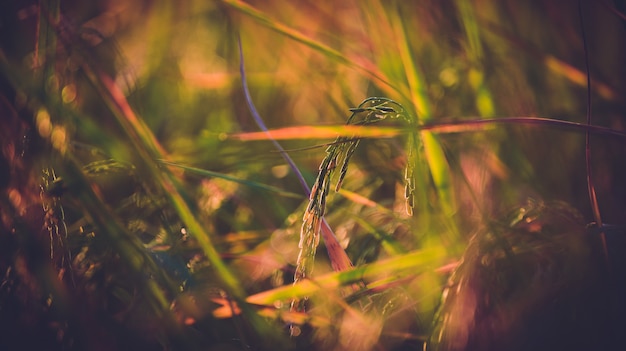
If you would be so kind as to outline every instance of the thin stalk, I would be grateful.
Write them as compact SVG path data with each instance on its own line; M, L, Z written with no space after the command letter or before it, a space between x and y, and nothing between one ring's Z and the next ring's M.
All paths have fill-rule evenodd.
M603 226L592 173L591 157L590 133L588 129L585 134L585 158L587 178L587 185L591 207L596 226L601 229ZM578 11L581 28L581 33L583 45L585 61L586 79L587 86L586 93L587 102L586 121L587 125L591 125L592 121L591 81L591 77L589 64L588 51L581 0L578 0ZM601 231L600 236L604 255L608 269L611 270L609 259L605 232Z
M590 134L588 129L585 134L586 135L585 148L587 179L587 184L589 195L591 205L595 222L598 227L602 227L602 221L601 217L593 179L591 163L591 157ZM587 87L586 96L587 102L586 121L587 125L591 125L592 119L591 85L591 79L588 55L588 50L584 25L584 19L582 13L581 1L579 0L578 3L578 8L585 59L586 81ZM603 235L603 243L606 247L606 244Z

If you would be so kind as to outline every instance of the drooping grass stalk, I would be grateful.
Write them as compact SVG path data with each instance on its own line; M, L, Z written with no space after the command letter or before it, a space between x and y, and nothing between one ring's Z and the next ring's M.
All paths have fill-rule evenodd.
M430 173L439 198L440 204L445 213L450 214L455 213L456 203L452 188L452 181L450 177L450 171L441 145L437 137L428 132L409 133L409 139L407 151L407 166L405 176L407 182L405 194L408 200L407 212L412 215L414 204L415 191L417 187L417 176ZM396 42L400 59L404 68L407 81L410 100L415 110L415 120L411 122L415 125L427 123L433 119L431 103L427 93L427 84L423 74L416 65L411 52L402 17L395 11L392 15L391 23L394 33L397 38ZM425 194L421 192L420 202L426 202ZM422 169L425 162L428 166L428 171ZM421 151L423 148L423 156Z
M294 276L294 284L310 277L314 266L315 255L320 239L320 230L326 209L326 202L330 189L331 179L334 172L339 165L339 176L335 187L335 191L339 190L345 177L350 160L359 143L359 139L351 137L338 137L336 141L327 148L325 157L319 167L319 172L310 194L310 200L303 217L303 222L300 233L299 250L296 269ZM402 106L390 99L374 97L365 100L356 108L351 109L352 113L346 124L369 125L389 119L395 119L408 120L408 115ZM293 300L291 310L299 311L303 309L302 300Z
M256 108L253 102L248 88L245 68L244 64L243 51L240 38L238 38L238 42L240 58L240 71L244 93L248 107L258 127L265 133L281 154L297 177L307 197L311 197L311 191L302 174L295 163L281 145L274 139L272 139L266 126ZM322 215L319 225L322 230L321 232L324 238L324 242L330 259L331 265L335 271L341 271L352 267L352 263L347 255L341 246L329 225Z

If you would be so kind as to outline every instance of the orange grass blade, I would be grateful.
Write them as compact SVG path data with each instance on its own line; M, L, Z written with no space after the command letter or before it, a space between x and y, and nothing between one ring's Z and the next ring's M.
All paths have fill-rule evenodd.
M289 127L270 130L267 132L261 132L241 133L230 135L229 138L245 141L266 140L274 139L279 140L314 139L328 139L340 137L369 138L391 138L399 135L403 133L403 129L388 127L358 126L351 125L343 125L339 126L305 126Z
M626 138L626 131L622 131L600 126L542 117L529 117L522 116L481 119L443 120L414 127L419 131L428 131L439 134L446 134L487 131L501 124L555 127L582 132L588 131L592 133L620 138ZM232 134L229 138L248 141L269 140L268 135L279 140L318 139L328 139L342 136L346 137L353 136L357 138L390 138L409 132L401 128L352 126L334 126L330 127L308 126L301 126L297 127L290 127L268 130L269 134L259 132ZM373 129L370 134L370 128Z
M260 316L273 319L280 319L286 323L302 325L306 323L315 327L322 327L329 326L331 322L330 318L325 318L319 315L313 315L302 312L284 311L276 308L267 306L257 309L257 312ZM241 313L241 310L233 302L223 298L215 298L210 299L215 303L222 305L213 311L213 316L217 318L230 318Z

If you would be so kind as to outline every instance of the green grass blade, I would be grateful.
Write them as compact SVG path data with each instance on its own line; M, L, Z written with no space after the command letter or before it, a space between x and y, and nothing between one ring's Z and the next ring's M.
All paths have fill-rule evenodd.
M209 235L198 221L180 193L173 175L159 167L156 160L165 158L164 151L150 130L140 118L134 113L121 91L109 76L97 72L89 66L85 64L83 68L91 82L96 88L111 110L119 123L123 128L134 147L144 161L144 165L155 178L174 207L181 219L196 238L204 253L212 264L216 272L223 282L227 290L236 298L242 298L246 295L238 280L225 264L215 248Z
M469 46L467 52L473 64L478 67L482 67L483 53L483 46L478 23L471 3L461 0L456 1L459 13L465 32ZM486 117L493 117L495 113L495 108L493 98L491 93L485 82L484 73L482 69L474 67L469 69L468 76L469 85L474 89L475 97L475 105L481 116Z
M221 0L226 4L246 15L251 17L260 24L305 45L310 48L323 54L330 59L340 63L359 70L364 73L373 80L378 87L389 95L396 95L398 91L382 71L377 70L375 64L368 62L366 58L360 56L357 60L347 57L340 52L320 42L313 39L298 31L271 18L256 8L242 1L236 0Z
M417 115L414 124L420 124L427 123L433 119L431 103L426 89L427 83L422 72L418 68L412 55L402 17L399 13L393 12L391 21L396 38L400 59L405 70L411 102ZM452 187L451 172L441 145L437 137L428 132L420 132L414 138L421 138L426 162L439 198L439 203L446 214L453 214L456 210L456 202ZM411 169L418 168L414 162L419 162L418 158L412 157L407 166L411 168L407 174L416 175ZM414 184L412 189L407 189L407 197L413 197ZM409 148L417 146L409 144Z
M292 299L298 299L313 295L320 292L336 289L356 282L382 279L393 275L397 279L412 275L418 275L438 267L446 256L445 251L439 247L430 247L426 249L399 255L373 263L357 267L347 271L330 273L313 279L306 279L293 285L284 286L249 296L246 300L249 304L273 306L277 301L288 301Z
M214 271L221 281L226 292L231 295L234 300L238 301L247 320L251 323L256 334L262 342L269 342L279 344L285 344L283 336L275 333L273 328L254 311L244 304L246 294L239 279L228 267L219 254L209 234L195 216L179 190L178 182L172 173L159 167L156 160L165 158L165 154L150 130L145 124L133 111L121 91L107 75L95 71L86 64L83 68L94 85L107 104L126 133L134 148L142 157L144 164L161 187L165 195L190 233L197 241L202 251L211 264Z
M159 160L160 163L170 166L182 169L188 172L204 177L209 177L218 178L237 183L265 191L272 192L285 197L300 199L304 199L303 195L283 190L279 188L249 180L239 178L220 173L194 167L184 165L164 160Z

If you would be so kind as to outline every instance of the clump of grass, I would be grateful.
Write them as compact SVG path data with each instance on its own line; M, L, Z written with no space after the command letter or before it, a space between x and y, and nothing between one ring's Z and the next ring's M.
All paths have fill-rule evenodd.
M530 199L526 205L512 211L500 221L488 225L471 238L460 262L443 294L443 298L427 350L447 350L500 349L515 350L586 349L595 347L610 348L613 341L612 333L607 331L607 319L595 317L607 314L608 305L602 299L608 281L604 281L601 255L593 254L592 248L598 247L599 238L586 232L584 221L579 212L562 202L545 202ZM570 335L577 330L586 330L584 334L574 340Z
M624 105L619 101L624 50L617 34L622 27L606 9L588 2L588 38L595 125L583 124L585 74L578 22L572 7L549 3L481 3L480 11L472 2L369 2L365 4L305 2L253 4L231 0L213 3L135 4L102 10L89 3L75 9L57 1L41 1L39 5L16 1L0 4L0 122L0 216L0 348L88 349L95 345L111 349L204 349L208 348L281 349L419 349L426 341L448 274L463 256L459 269L481 270L476 247L497 248L489 258L515 270L521 267L500 257L504 246L493 244L498 232L524 255L526 246L515 234L537 234L532 227L548 227L541 214L525 223L507 223L466 244L478 227L491 227L505 208L520 206L528 196L564 199L583 212L588 223L601 208L603 222L621 224L622 132L618 131ZM589 131L598 202L591 207L585 189L582 131ZM246 48L247 70L238 59L236 33L240 33ZM512 276L495 269L506 285L491 295L509 301L505 291ZM255 127L244 105L265 119L267 126ZM375 96L354 109L346 125L345 108L368 96ZM287 325L299 325L301 336L289 339ZM309 145L329 140L326 155ZM329 258L315 253L321 239L326 244ZM398 129L379 126L393 119L402 120ZM340 196L330 196L334 175ZM407 147L397 147L396 137L408 139ZM297 308L307 297L312 304L305 309ZM261 128L263 137L247 133ZM315 182L310 197L307 182Z

